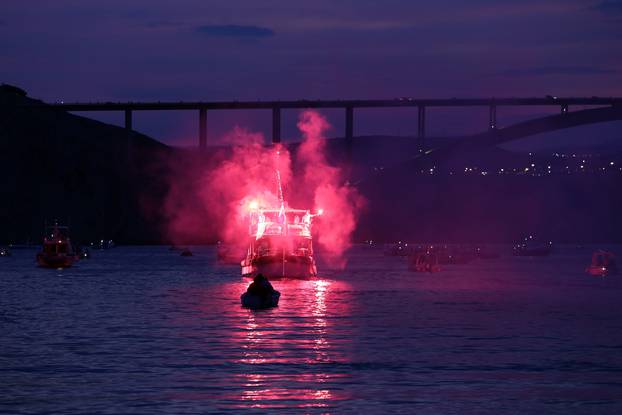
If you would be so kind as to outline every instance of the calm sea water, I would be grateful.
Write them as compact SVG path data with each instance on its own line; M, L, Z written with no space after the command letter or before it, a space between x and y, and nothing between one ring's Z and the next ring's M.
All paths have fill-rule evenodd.
M239 277L237 267L217 265L213 247L194 247L195 257L183 257L165 247L124 247L94 252L92 258L64 271L36 268L33 250L14 250L12 258L0 258L0 413L313 413L526 414L622 414L622 276L595 278L584 273L592 248L565 247L549 258L516 258L509 255L460 266L447 266L438 274L408 273L404 258L384 257L380 248L356 247L349 255L348 267L342 271L320 266L321 277L307 281L273 281L282 294L279 308L255 312L240 308L239 297L248 283ZM622 255L622 246L612 249Z

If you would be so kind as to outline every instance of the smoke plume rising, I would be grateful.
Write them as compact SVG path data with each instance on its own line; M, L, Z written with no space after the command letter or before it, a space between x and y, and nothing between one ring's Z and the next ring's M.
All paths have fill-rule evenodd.
M315 111L303 111L297 124L303 139L297 150L295 158L297 177L293 175L290 151L284 146L264 146L264 136L237 127L224 138L231 148L220 150L207 165L202 159L192 161L186 160L175 168L171 177L168 197L164 207L169 221L167 231L170 240L176 243L183 243L188 240L205 240L207 234L214 236L228 244L244 248L248 242L248 225L246 221L250 207L279 208L279 197L277 187L277 171L279 172L286 202L294 199L298 205L289 207L307 209L316 212L322 208L323 214L315 219L313 227L316 246L337 266L345 266L343 255L351 243L351 235L355 228L357 215L364 201L357 190L346 182L341 169L327 162L325 143L325 133L330 126L325 118Z

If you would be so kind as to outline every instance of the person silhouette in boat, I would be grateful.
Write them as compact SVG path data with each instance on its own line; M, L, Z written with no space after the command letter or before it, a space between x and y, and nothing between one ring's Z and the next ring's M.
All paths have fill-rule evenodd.
M263 274L258 274L253 281L249 286L247 290L248 293L258 296L262 298L265 298L271 295L274 290L274 288Z

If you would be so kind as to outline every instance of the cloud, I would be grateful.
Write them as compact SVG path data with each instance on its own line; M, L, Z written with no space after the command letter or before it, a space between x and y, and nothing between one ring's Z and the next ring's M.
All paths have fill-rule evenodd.
M592 8L606 14L611 13L622 13L622 0L603 0L596 4Z
M272 29L264 27L248 25L205 25L203 26L199 26L196 31L204 35L218 37L254 38L270 37L275 35L275 33Z
M537 76L560 75L570 75L575 76L611 74L617 72L613 70L603 68L584 66L545 66L541 67L537 67L518 69L510 69L499 72L495 75L506 76Z

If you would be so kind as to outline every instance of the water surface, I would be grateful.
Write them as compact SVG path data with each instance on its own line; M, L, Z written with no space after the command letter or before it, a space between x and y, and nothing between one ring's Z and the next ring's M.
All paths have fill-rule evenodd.
M0 413L264 413L269 412L334 414L349 413L491 413L622 414L622 276L595 278L584 274L593 247L565 247L549 258L518 258L509 256L458 266L448 266L436 274L408 273L404 258L384 257L381 249L358 246L348 256L348 267L340 271L320 264L320 278L306 281L273 281L273 285L283 294L277 309L255 312L240 308L239 297L249 282L239 278L239 268L216 264L214 247L196 247L194 257L182 257L165 247L124 247L94 252L92 258L63 271L36 268L33 250L14 250L11 258L0 258Z

